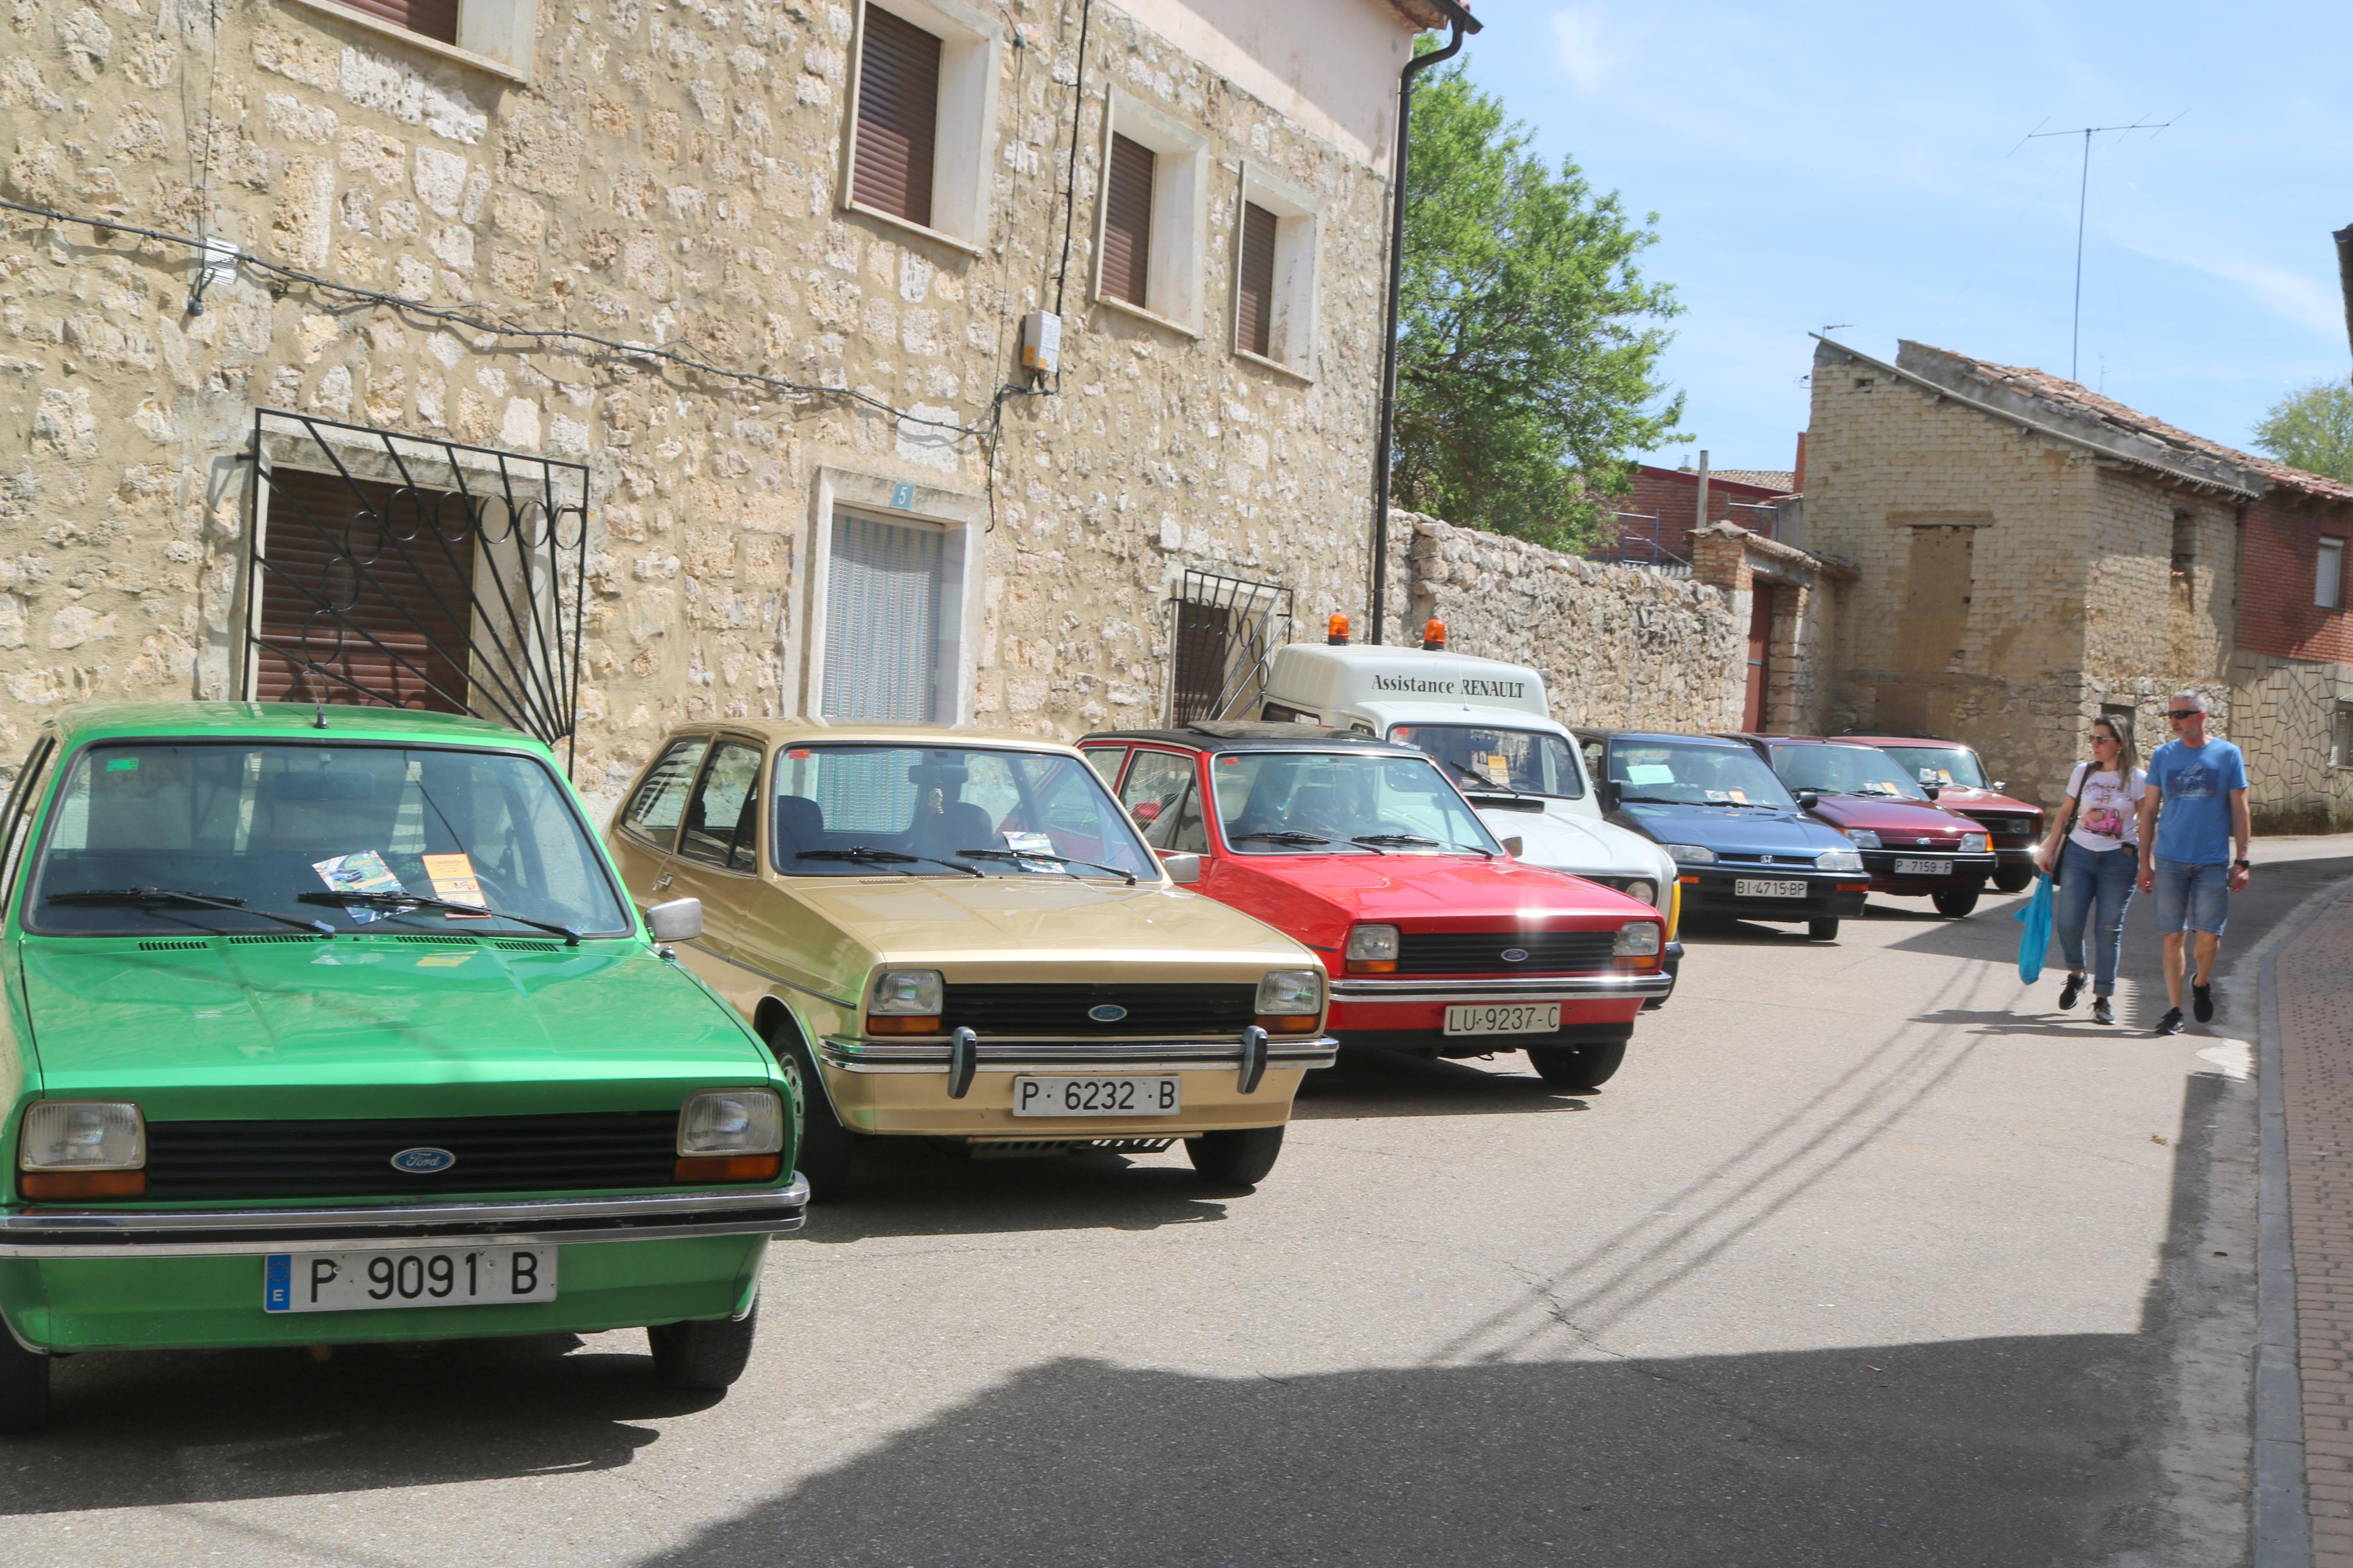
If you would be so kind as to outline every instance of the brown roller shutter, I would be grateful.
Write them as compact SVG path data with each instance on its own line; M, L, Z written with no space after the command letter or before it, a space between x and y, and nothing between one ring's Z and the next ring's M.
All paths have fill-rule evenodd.
M459 0L343 0L350 8L425 37L453 45L457 42Z
M1154 152L1116 132L1112 136L1104 199L1103 287L1105 293L1142 307L1147 303L1152 202L1155 161Z
M860 68L858 113L853 164L853 195L857 202L925 226L931 226L941 39L875 5L866 8Z
M1274 213L1247 201L1243 205L1238 300L1238 343L1243 350L1261 357L1270 357L1277 220Z
M422 491L426 504L441 506L438 530L412 493L379 482L279 468L266 480L267 522L260 554L268 565L259 574L260 642L254 694L260 700L324 701L462 713L467 690L474 534L456 499Z

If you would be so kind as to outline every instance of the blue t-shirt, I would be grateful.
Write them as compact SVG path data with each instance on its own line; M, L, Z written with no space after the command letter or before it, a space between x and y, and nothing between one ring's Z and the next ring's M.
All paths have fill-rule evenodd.
M2158 746L2147 769L2149 788L2162 791L2153 858L2189 864L2222 864L2232 859L2232 791L2247 787L2242 752L2230 742L2210 737L2204 745L2194 749L2177 740Z

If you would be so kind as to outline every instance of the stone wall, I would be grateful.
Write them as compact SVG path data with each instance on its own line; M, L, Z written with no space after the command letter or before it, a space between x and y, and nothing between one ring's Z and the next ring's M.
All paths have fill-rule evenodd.
M2232 738L2245 752L2249 774L2249 805L2257 831L2310 833L2353 831L2353 756L2337 755L2341 709L2353 705L2353 664L2316 662L2242 650L2231 661Z
M1378 162L1342 153L1109 5L1094 7L1083 108L1071 122L1080 0L999 0L981 7L1003 30L987 233L969 248L839 205L855 7L837 0L600 0L540 5L528 86L326 6L274 0L16 0L0 38L0 191L17 200L222 240L329 279L525 328L568 327L811 384L852 389L917 418L982 426L1014 365L1018 315L1060 298L1061 232L1073 216L1059 395L1008 398L1000 445L912 422L885 409L462 324L247 269L212 284L194 316L187 248L6 213L0 227L0 751L20 755L30 722L69 700L228 695L242 655L252 411L266 405L589 464L592 517L578 776L594 794L617 787L674 721L802 710L812 692L811 591L822 475L845 474L920 517L971 527L978 579L959 718L1063 734L1157 716L1170 643L1169 582L1187 564L1289 584L1306 603L1361 608L1386 197ZM1091 251L1106 93L1112 86L1208 138L1200 319L1172 327L1097 303ZM1323 205L1312 377L1232 353L1232 226L1243 163ZM1076 212L1067 215L1058 184L1076 137Z

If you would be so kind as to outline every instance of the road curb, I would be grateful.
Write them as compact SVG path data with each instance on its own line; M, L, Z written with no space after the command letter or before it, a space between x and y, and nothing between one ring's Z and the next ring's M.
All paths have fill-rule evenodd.
M2253 1568L2310 1568L2313 1550L2309 1521L2284 1090L2284 1045L2280 1032L2275 970L2276 959L2346 894L2353 881L2317 890L2274 929L2275 941L2266 941L2258 966L2259 1224L2257 1281L2257 1339L2253 1384Z

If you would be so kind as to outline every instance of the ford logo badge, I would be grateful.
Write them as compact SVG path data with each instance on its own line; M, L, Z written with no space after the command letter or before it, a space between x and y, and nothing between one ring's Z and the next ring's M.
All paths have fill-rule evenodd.
M1500 955L1503 961L1511 963L1518 963L1525 961L1529 954L1524 948L1504 949Z
M1128 1010L1120 1005L1104 1004L1089 1009L1088 1016L1093 1020L1105 1023L1113 1023L1124 1019L1128 1015Z
M438 1173L450 1169L457 1162L457 1157L448 1151L435 1147L417 1147L403 1150L392 1155L389 1162L395 1169L407 1173L423 1174Z

